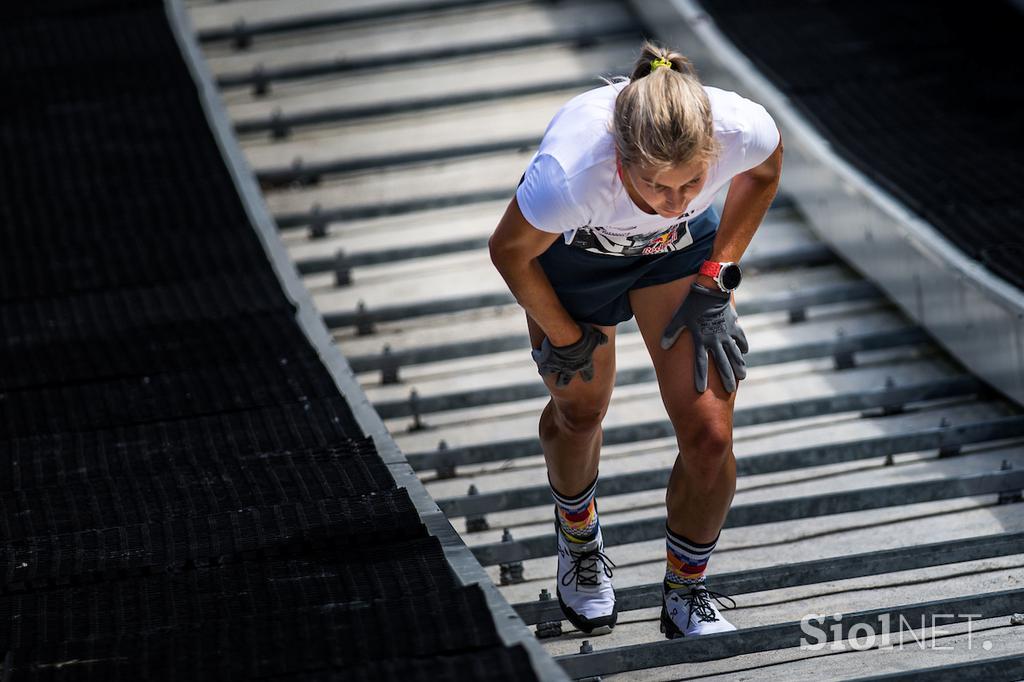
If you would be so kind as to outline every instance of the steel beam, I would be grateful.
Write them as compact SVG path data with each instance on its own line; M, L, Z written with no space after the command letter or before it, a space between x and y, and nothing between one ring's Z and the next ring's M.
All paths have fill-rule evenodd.
M861 577L1020 554L1024 554L1024 532L1009 532L977 537L825 558L817 560L714 574L712 588L730 596ZM617 589L616 600L620 612L656 607L661 604L663 584L659 582ZM514 608L527 625L563 620L563 615L556 601L549 600L514 604Z
M279 229L287 229L308 226L316 219L328 222L337 222L352 221L385 216L400 215L416 212L502 200L510 200L514 193L514 188L511 184L505 189L495 189L442 195L426 198L386 203L375 203L346 207L340 207L285 214L275 214L274 219Z
M1013 655L914 670L900 672L876 676L855 678L850 682L930 682L941 679L954 680L958 682L1018 682L1024 679L1024 654Z
M468 8L499 2L499 0L434 0L430 2L410 3L406 5L386 3L381 7L369 7L280 18L248 23L202 29L198 33L198 39L202 44L225 41L236 41L242 36L249 37L324 28L362 21L393 19L413 14L442 11L451 9Z
M874 350L927 343L930 337L921 330L913 327L810 342L794 345L752 351L745 356L748 367L753 367L826 357L837 357L861 351ZM547 396L547 388L539 379L532 382L422 397L418 406L421 414L489 405ZM655 381L656 377L653 366L617 370L615 385L622 386ZM379 414L386 419L408 416L411 412L406 400L391 400L374 404ZM496 349L525 351L529 346L528 336L507 337L494 340ZM635 320L619 327L619 334L635 331ZM359 367L359 371L366 371L374 367L352 362L353 367ZM459 346L452 344L453 351Z
M584 44L589 46L596 42L637 38L640 30L633 26L600 30L567 30L555 35L529 37L479 43L454 45L421 50L413 54L406 55L407 59L418 63L516 50L563 44ZM367 57L318 61L274 67L261 68L257 71L222 74L217 79L218 86L223 89L317 77L327 75L380 69L381 57L374 55Z
M465 239L355 253L345 256L350 267L362 267L487 248L489 236L482 236ZM832 264L838 262L833 254L823 243L813 243L779 251L752 255L743 264L745 269L764 271L796 266L809 267ZM303 275L334 271L336 259L334 255L296 260L296 268ZM357 360L362 363L372 362L373 356L356 356L349 361ZM488 352L486 345L482 345L480 351L470 355L476 355ZM632 332L636 330L635 320L630 320L633 326Z
M999 419L959 425L922 429L908 433L790 449L737 458L737 476L745 476L812 467L910 452L957 447L970 444L1024 436L1024 416L1012 416ZM551 491L547 484L501 490L487 493L477 491L474 495L437 499L438 506L449 518L480 515L488 513L551 504ZM599 492L601 496L618 495L666 487L672 468L662 468L604 477L599 480Z
M528 348L529 335L521 334L512 336L507 335L470 341L411 348L391 355L403 365L424 364ZM404 249L380 253L395 254L389 261L442 254L461 249L467 250L486 247L486 238ZM349 358L353 369L360 372L380 369L383 362L383 354L368 354ZM299 262L299 270L304 274L333 270L336 261L336 257L325 257ZM618 333L633 333L639 330L634 318L618 325ZM384 261L376 258L376 254L366 254L374 257L363 259L361 253L348 257L350 263L365 260L365 264L374 264ZM384 402L378 404L387 410L392 403ZM393 416L402 416L398 411Z
M321 208L312 208L308 211L282 214L275 214L274 219L280 229L286 229L307 226L316 220L334 222L404 214L441 208L502 200L510 200L515 192L515 180L511 180L507 189L493 189L423 198L413 200L387 203L374 203L347 207ZM785 195L777 195L771 206L772 209L793 208L792 199Z
M740 655L800 646L801 640L807 638L800 621L746 628L737 631L611 648L590 653L555 657L570 676L576 679L686 663L714 660ZM936 625L947 625L979 618L988 618L1012 614L1024 598L1024 588L895 606L843 614L837 619L832 615L824 617L814 624L829 633L830 640L834 628L838 628L842 639L849 638L851 626L868 624L879 634L887 626L891 641L897 641L901 633L908 645L916 645L910 630L930 626L936 618Z
M257 170L257 178L264 188L284 187L296 182L316 182L326 175L350 173L366 170L392 168L423 163L441 162L471 156L531 149L539 146L540 138L530 137L466 145L433 148L419 151L406 151L390 154L364 157L348 156L344 158L308 163L297 162L283 167Z
M479 340L418 347L391 354L402 365L421 364L527 348L529 343L527 334L507 335ZM485 248L488 241L487 236L455 241L345 255L348 267L358 267ZM777 253L770 253L752 259L748 266L766 270L787 267L791 265L819 266L834 263L833 255L817 243ZM337 266L337 255L302 260L297 262L298 271L303 275L334 271ZM381 369L383 360L382 354L368 354L348 358L355 371L369 371ZM618 333L631 333L639 331L634 318L618 325ZM867 350L871 348L851 348L851 350ZM846 343L857 344L854 339ZM864 340L870 337L856 337Z
M964 396L984 392L985 386L973 376L965 375L906 386L836 394L800 400L789 400L735 410L734 427L812 417L843 412L858 411L916 402ZM538 438L522 438L517 439L456 447L441 451L411 453L406 456L414 470L434 469L440 466L480 464L543 454ZM675 436L671 421L662 420L605 428L603 438L604 445L614 445Z
M367 310L367 316L373 323L388 322L439 314L451 313L510 304L516 302L511 293L502 291L486 294L479 294L455 298L433 300L426 302L381 307L375 310ZM329 328L334 329L356 325L358 312L325 312L323 318Z
M795 310L817 305L868 300L879 298L879 292L871 283L861 280L830 285L821 285L810 291L777 293L739 302L737 306L739 314L746 315ZM515 297L509 292L502 291L484 295L475 295L440 300L428 303L414 303L380 307L375 310L367 310L372 322L389 322L442 313L465 311L481 308L516 303ZM357 323L357 311L338 311L324 313L324 320L330 328L353 326Z
M417 98L346 107L333 107L282 115L279 121L288 128L348 122L357 119L426 111L460 105L536 95L566 90L592 87L598 82L594 76L510 87L485 89L439 96L426 96ZM235 129L238 134L247 134L270 132L274 129L275 119L271 116L240 120L235 123Z
M347 254L346 259L350 267L363 267L386 263L434 256L486 248L488 243L489 237L475 237L459 240L385 249ZM335 269L336 255L301 259L295 261L298 272L303 276L324 272L330 272ZM362 356L367 359L380 356ZM370 367L370 369L379 369L379 367Z
M1024 489L1024 469L1006 471L984 472L943 479L874 487L734 506L729 512L723 528L741 527L911 504L979 495L985 495ZM555 546L555 537L550 533L516 541L476 545L470 549L483 566L551 556ZM601 524L606 547L658 539L665 534L665 517L660 516L618 523Z

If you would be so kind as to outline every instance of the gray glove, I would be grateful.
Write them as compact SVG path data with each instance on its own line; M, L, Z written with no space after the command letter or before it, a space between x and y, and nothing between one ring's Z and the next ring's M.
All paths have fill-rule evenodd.
M557 374L556 386L563 387L569 384L578 371L584 382L590 382L594 377L593 354L595 348L608 342L608 338L603 332L589 324L580 325L583 337L572 345L556 347L550 344L549 340L545 337L539 350L532 350L532 356L538 366L539 375Z
M714 359L725 389L732 394L736 389L736 382L746 378L745 361L741 355L749 350L746 337L738 322L737 314L731 306L729 294L707 288L696 283L691 286L691 291L665 328L660 346L666 350L672 347L683 330L688 329L692 336L695 353L695 388L700 394L706 390L708 374L708 352Z

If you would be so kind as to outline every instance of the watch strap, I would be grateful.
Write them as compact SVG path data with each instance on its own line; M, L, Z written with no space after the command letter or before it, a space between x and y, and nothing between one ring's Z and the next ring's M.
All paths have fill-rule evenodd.
M714 261L705 260L700 267L699 273L717 279L722 269L722 263Z

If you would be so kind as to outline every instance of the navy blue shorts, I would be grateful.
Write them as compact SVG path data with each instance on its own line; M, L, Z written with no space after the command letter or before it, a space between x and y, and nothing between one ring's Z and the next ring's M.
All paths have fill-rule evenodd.
M628 294L630 290L662 284L696 274L703 262L710 256L717 231L719 217L714 207L710 207L688 225L695 242L684 249L661 254L633 256L602 255L567 245L560 236L538 259L560 301L574 320L604 326L612 326L633 318Z

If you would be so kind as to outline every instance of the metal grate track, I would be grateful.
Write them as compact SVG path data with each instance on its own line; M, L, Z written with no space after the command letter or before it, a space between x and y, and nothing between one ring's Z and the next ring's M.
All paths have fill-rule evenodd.
M1008 615L1022 610L1024 421L1020 409L991 393L815 238L783 191L747 253L750 274L738 302L752 348L749 375L738 396L735 429L739 478L736 499L708 574L718 590L739 596L740 608L727 615L741 629L695 642L666 642L657 631L657 579L663 569L663 489L677 449L635 323L619 325L617 388L605 424L601 474L602 521L613 559L622 615L613 634L585 642L560 617L552 598L554 566L550 508L535 424L547 397L528 353L524 316L489 261L485 245L548 119L567 97L627 68L643 31L626 5L618 2L401 1L338 12L312 0L288 15L260 0L193 4L192 12L240 139L300 274L366 391L439 506L465 530L462 536L503 592L572 677L634 680L746 675L820 679L823 655L833 679L914 670L906 679L946 673L997 680L1019 677L1024 646ZM801 650L799 620L809 613L846 615L827 622L847 635L856 622L913 620L930 613L982 614L977 619L946 619L937 646L953 647L948 659L924 648Z

